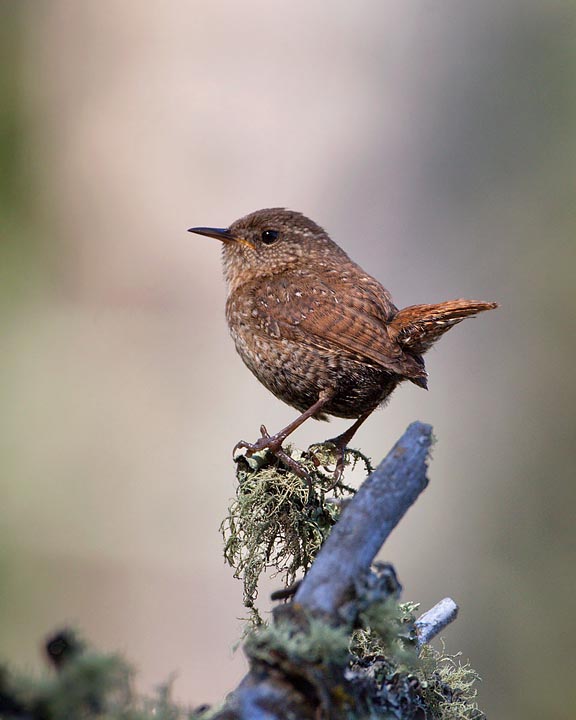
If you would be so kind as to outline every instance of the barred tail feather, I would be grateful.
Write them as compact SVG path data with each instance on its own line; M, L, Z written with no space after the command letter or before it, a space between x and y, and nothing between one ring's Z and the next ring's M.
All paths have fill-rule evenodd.
M390 332L402 347L412 353L423 354L446 332L452 327L468 317L498 307L497 303L459 299L435 304L409 306L399 311L393 319L390 326Z

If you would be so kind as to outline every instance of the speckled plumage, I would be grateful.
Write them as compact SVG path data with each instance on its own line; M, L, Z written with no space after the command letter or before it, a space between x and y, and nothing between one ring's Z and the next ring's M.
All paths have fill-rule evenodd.
M249 369L274 395L303 413L324 397L324 401L314 414L318 419L330 415L347 418L364 418L384 401L401 381L408 380L426 388L426 373L422 355L443 333L466 317L497 306L493 303L459 300L433 305L417 305L398 311L386 289L351 260L317 224L299 213L278 208L256 211L234 222L226 229L192 228L193 232L216 237L223 241L224 271L228 286L226 317L238 352Z
M298 267L286 271L279 277L255 279L230 292L226 307L226 316L237 350L247 366L265 386L279 398L302 412L316 402L320 390L334 388L339 391L322 412L348 418L354 418L375 407L391 392L399 380L391 365L399 368L397 362L386 360L372 335L381 331L373 320L366 318L363 327L365 337L356 337L353 342L345 342L353 332L361 311L361 298L357 298L358 308L354 308L356 285L348 278L340 277L336 288L330 286L332 276L337 277L338 268L325 266L321 282L316 268ZM422 374L422 364L412 362L415 373ZM384 322L384 309L375 304Z

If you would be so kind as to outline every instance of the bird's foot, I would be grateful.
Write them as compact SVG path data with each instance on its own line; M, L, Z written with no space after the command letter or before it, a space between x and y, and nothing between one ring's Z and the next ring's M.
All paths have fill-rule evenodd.
M345 464L347 444L346 439L341 436L340 436L326 440L325 443L334 446L336 457L336 465L331 484L327 490L329 492L333 490L337 487L341 480L343 475Z
M250 456L257 452L268 450L274 455L281 447L283 438L278 435L270 436L265 426L263 424L260 428L261 437L254 443L249 443L242 440L236 444L233 450L234 455L238 450L245 449L248 456Z
M235 446L233 450L233 456L239 450L246 449L246 455L250 457L257 452L268 451L281 462L291 471L307 483L309 490L312 488L312 479L304 466L299 463L290 456L282 447L282 443L285 438L284 434L280 433L270 436L265 426L263 424L260 428L261 436L255 443L249 443L245 441L239 441Z

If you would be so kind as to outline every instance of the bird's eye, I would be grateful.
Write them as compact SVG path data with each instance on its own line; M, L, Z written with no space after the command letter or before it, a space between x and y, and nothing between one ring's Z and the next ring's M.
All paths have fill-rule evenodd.
M279 232L276 230L263 230L261 237L262 242L267 245L270 245L277 241L279 237Z

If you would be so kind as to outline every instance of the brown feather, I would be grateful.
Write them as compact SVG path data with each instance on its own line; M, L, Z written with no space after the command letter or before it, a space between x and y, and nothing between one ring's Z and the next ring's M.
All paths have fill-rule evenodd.
M400 310L393 319L389 327L391 335L403 348L422 355L448 330L466 318L497 307L496 303L458 299L435 304L413 305Z
M422 362L412 352L406 353L399 343L387 331L388 324L397 311L388 294L373 278L365 278L371 282L343 278L336 287L318 281L317 273L312 277L300 270L271 280L266 284L253 289L257 297L267 296L266 305L259 311L269 327L274 327L282 338L305 342L320 349L347 356L362 362L369 362L382 369L410 378L426 377Z

